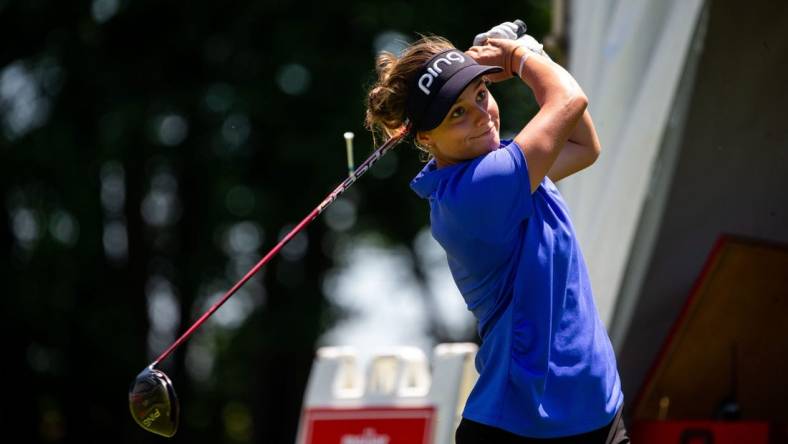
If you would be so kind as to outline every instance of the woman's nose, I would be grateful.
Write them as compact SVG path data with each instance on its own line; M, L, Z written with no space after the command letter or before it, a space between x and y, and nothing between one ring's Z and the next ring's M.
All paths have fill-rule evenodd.
M487 124L490 120L490 115L486 107L478 104L475 107L475 122L477 126L482 126Z

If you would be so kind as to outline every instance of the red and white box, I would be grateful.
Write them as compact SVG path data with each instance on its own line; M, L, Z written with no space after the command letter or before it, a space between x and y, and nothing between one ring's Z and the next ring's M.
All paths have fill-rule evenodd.
M418 408L372 407L351 409L331 408L315 408L306 410L303 419L305 444L432 444L436 408L432 407Z
M424 351L414 347L398 347L376 350L368 368L363 372L357 364L358 355L355 349L348 347L325 347L318 350L312 368L305 395L297 440L297 444L446 444L451 443L469 392L478 377L473 364L477 348L475 344L460 343L456 344L440 344L433 350L432 365L428 365Z

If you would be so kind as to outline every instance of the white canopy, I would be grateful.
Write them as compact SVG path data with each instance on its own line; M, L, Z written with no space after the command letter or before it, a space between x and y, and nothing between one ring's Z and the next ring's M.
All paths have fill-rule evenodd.
M643 207L649 196L650 181L655 169L655 161L670 121L676 94L703 6L703 0L634 0L628 1L604 0L584 1L570 2L569 68L589 97L589 107L602 144L602 155L592 167L561 182L560 187L571 210L573 221L585 255L601 318L609 328ZM617 319L616 323L628 324L628 319Z

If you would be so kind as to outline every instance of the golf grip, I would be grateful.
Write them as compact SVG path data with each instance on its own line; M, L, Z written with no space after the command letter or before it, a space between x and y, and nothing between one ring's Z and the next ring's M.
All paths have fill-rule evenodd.
M513 23L517 26L517 30L516 33L518 38L521 37L526 34L527 28L526 24L521 20L520 19L516 19Z
M399 143L408 135L411 129L411 124L407 121L405 127L387 141L372 154L347 178L338 186L294 228L288 233L240 280L219 300L207 311L184 333L149 366L153 367L165 359L183 342L228 299L245 283L279 252L287 242L291 240L294 236L310 223L332 203L378 160Z

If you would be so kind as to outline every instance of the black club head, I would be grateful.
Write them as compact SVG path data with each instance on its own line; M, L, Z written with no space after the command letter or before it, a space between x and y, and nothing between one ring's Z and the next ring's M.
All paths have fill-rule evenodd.
M146 430L167 437L173 437L177 430L179 416L179 407L177 398L171 381L164 372L149 366L137 375L129 390L129 405L132 416L137 423Z

